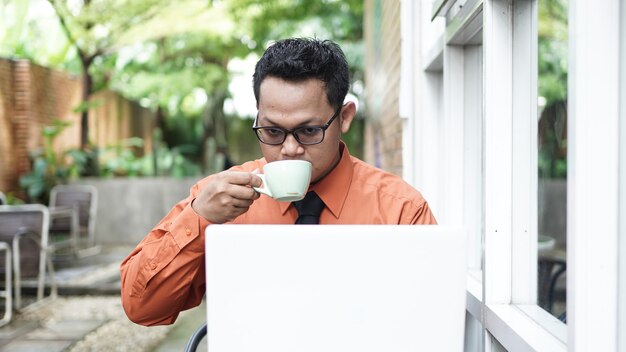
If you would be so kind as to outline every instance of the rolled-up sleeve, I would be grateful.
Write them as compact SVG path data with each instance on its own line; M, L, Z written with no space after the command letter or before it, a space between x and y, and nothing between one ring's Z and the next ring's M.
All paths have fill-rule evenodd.
M188 309L200 304L205 291L204 260L204 230L210 223L196 214L191 205L195 193L193 189L191 196L177 204L170 212L139 244L121 264L121 298L123 307L129 319L136 323L148 326L155 325L172 324L176 319L180 311Z

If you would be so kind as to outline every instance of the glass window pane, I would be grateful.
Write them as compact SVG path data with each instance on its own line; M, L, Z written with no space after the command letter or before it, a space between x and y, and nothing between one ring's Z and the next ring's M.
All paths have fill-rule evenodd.
M539 0L538 45L538 116L539 151L538 160L538 219L539 247L538 260L538 304L556 317L565 318L566 296L566 252L567 248L566 225L567 181L567 71L568 45L567 0Z

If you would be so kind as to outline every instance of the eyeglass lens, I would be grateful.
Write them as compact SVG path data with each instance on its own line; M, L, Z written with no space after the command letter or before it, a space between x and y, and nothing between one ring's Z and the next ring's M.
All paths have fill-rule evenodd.
M257 128L256 132L261 142L269 144L282 144L286 138L288 133L292 133L297 141L302 144L316 144L321 142L324 137L324 129L320 127L303 127L297 128L290 132L290 131L274 127L262 128Z

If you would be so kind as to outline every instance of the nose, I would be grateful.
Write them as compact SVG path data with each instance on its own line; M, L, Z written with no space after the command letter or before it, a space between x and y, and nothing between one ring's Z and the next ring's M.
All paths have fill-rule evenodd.
M285 156L289 157L293 157L304 153L304 149L300 143L296 140L293 134L289 133L286 138L282 145L281 153Z

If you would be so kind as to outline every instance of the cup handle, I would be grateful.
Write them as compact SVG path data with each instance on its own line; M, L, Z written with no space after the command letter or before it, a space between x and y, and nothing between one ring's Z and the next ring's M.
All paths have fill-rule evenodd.
M266 195L270 197L272 197L272 195L270 191L266 186L266 182L264 174L257 174L257 176L258 176L262 179L263 185L262 187L253 187L254 190L258 192Z

